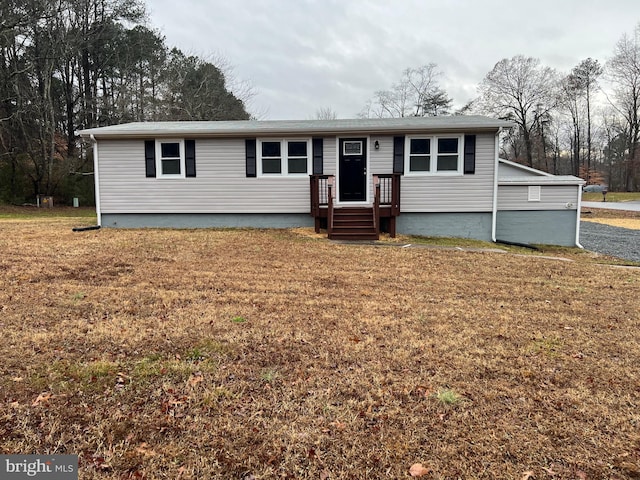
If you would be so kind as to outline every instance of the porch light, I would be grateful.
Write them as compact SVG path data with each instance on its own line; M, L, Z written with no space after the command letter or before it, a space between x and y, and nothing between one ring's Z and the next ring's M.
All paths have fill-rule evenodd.
M378 140L376 140L374 144L374 146L375 150L379 150L380 145Z

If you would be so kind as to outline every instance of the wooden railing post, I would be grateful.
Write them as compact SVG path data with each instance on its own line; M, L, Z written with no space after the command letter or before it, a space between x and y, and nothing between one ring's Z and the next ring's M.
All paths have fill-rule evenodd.
M320 228L320 215L319 208L320 210L319 183L319 178L314 175L310 175L310 200L311 204L310 208L311 210L310 214L314 217L314 222L315 232L319 234Z
M333 230L333 177L329 177L327 181L327 202L328 206L327 219L327 234L329 238Z
M378 176L374 174L373 178L374 186L374 202L373 217L374 225L376 233L379 238L380 230L380 180Z

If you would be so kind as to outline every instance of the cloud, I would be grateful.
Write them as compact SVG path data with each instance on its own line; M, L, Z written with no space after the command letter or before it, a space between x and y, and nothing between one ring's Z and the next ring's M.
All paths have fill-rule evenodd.
M605 4L596 0L540 0L534 3L462 0L400 0L393 2L386 0L210 0L206 2L182 0L177 9L174 0L148 0L152 25L163 30L169 44L199 55L221 54L234 64L237 77L250 80L258 94L255 100L256 110L268 110L270 118L310 118L318 108L330 106L342 117L354 117L376 90L388 88L399 79L404 69L435 62L445 74L441 82L459 107L475 96L475 87L499 60L519 54L540 58L543 64L567 71L588 55L604 61L623 32L632 30L638 20L628 14L637 10L636 0L611 0Z

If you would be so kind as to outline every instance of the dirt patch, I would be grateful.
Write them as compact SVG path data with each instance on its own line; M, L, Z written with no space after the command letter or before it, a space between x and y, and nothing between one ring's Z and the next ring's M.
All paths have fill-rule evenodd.
M585 218L582 220L597 223L604 224L612 226L636 230L640 230L640 218Z
M377 248L333 244L308 232L240 230L104 230L72 233L75 221L0 222L0 433L2 453L79 453L81 479L165 478L255 478L403 478L418 463L425 478L482 478L627 479L640 477L640 319L640 272L599 266L574 258L574 262L483 252L398 248Z
M636 219L640 219L640 212L621 210L606 209L586 208L583 207L581 217L584 220L592 218L617 218Z

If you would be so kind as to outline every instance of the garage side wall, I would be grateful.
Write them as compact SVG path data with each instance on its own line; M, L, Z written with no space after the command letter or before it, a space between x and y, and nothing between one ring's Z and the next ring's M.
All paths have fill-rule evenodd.
M566 246L576 246L576 210L521 211L511 210L497 212L497 218L496 237L498 241L503 240L520 243L533 244L542 244Z

